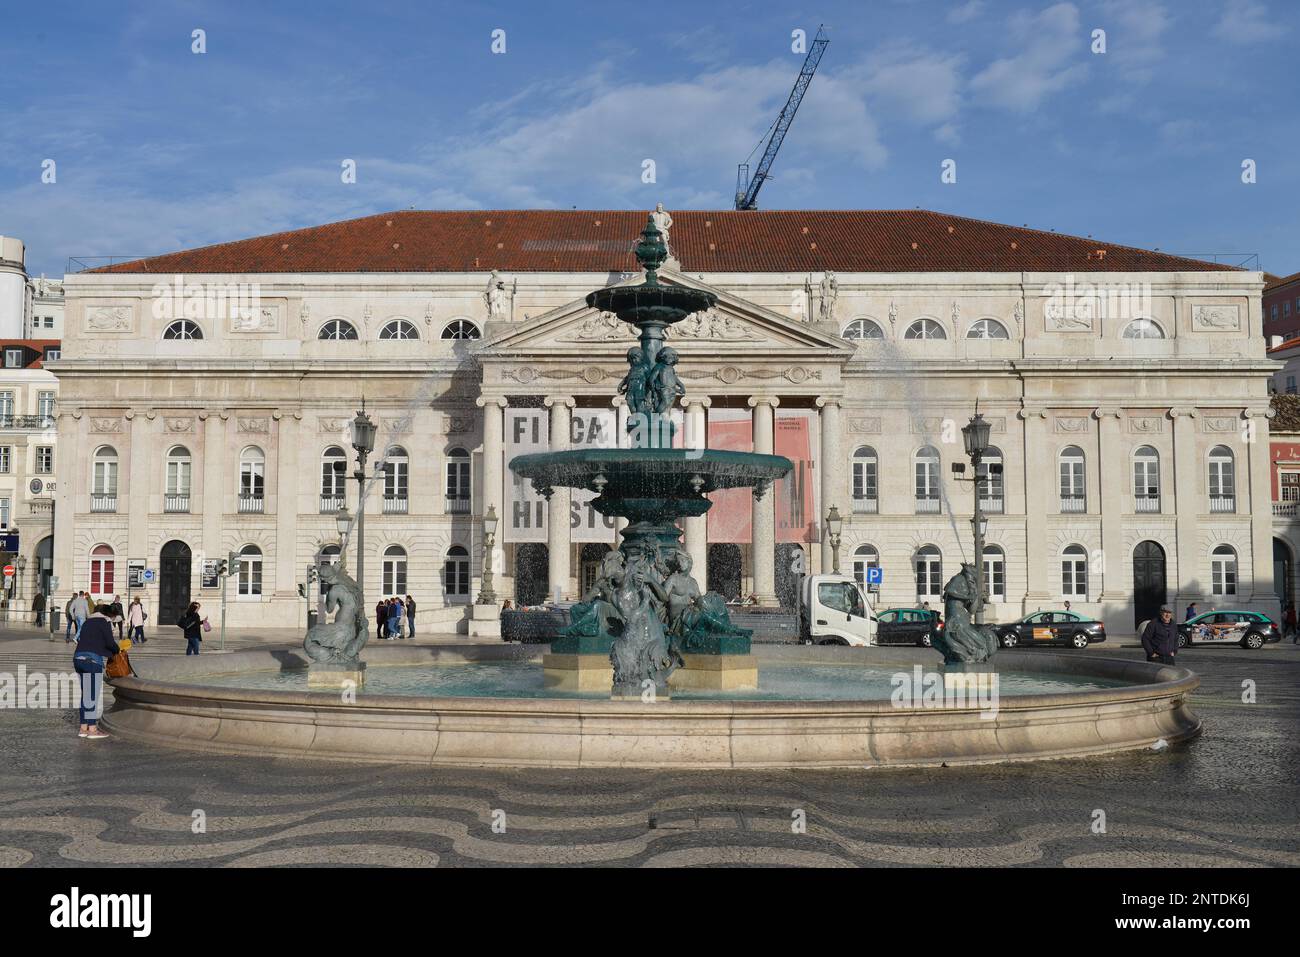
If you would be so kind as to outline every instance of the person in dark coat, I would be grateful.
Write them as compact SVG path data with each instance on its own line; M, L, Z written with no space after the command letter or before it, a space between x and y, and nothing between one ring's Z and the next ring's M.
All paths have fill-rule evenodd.
M1173 612L1168 606L1162 606L1156 619L1149 622L1141 637L1141 642L1148 661L1158 662L1173 665L1178 647L1178 630L1173 621Z
M1293 644L1300 642L1300 633L1297 629L1297 613L1294 603L1288 603L1284 616L1284 625L1285 623L1284 637L1289 632L1293 639Z
M110 736L97 727L98 716L102 713L103 673L108 659L119 652L118 646L113 637L112 627L108 617L110 607L101 604L85 622L80 630L73 658L74 669L81 678L82 693L79 714L80 722L79 737L91 739L102 739Z
M1189 621L1193 618L1197 616L1198 612L1196 602L1190 602L1186 610L1185 617L1185 621Z
M119 595L114 595L114 599L110 606L109 619L116 627L119 642L123 638L124 610Z
M44 594L38 591L32 601L32 609L34 613L35 621L35 627L40 628L44 625L45 598Z
M384 599L376 603L375 614L377 626L377 639L383 639L386 637L388 613L388 604Z
M199 616L200 603L194 601L177 622L177 626L182 629L187 642L186 651L187 656L200 654L199 646L202 639L202 626L204 619Z
M409 628L408 626L409 637L414 638L415 634L414 628L415 622L416 605L412 597L408 594L405 600L405 607Z

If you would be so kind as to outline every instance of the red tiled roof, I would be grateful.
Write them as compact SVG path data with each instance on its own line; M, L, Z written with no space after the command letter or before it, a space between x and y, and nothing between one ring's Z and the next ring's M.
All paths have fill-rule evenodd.
M803 211L799 210L741 211L673 211L671 249L688 272L770 272L830 270L852 272L1017 271L1216 271L1232 267L1094 240L920 210ZM631 248L646 220L646 211L509 210L505 211L399 211L105 266L90 272L141 273L457 272L486 270L586 272L628 271L637 268Z
M1273 277L1268 280L1263 291L1265 295L1276 289L1294 282L1300 279L1300 271L1285 277Z

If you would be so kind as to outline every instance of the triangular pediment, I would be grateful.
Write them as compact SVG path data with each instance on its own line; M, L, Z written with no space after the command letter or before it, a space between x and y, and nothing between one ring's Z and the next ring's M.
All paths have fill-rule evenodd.
M704 290L717 295L717 304L710 310L687 318L669 329L666 337L685 359L701 355L715 357L800 352L810 358L843 359L852 355L855 349L842 340L785 317L765 307L681 274L665 270L660 273L661 282ZM636 329L612 315L597 311L580 298L544 313L481 343L475 351L481 360L557 355L622 356L636 341ZM620 285L636 285L644 280L639 274Z

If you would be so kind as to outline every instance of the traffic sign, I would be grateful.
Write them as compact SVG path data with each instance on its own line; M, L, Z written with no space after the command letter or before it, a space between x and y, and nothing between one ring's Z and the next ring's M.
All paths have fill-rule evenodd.
M156 572L152 569L145 569L142 575L142 578L145 583L152 583L156 577Z
M3 570L5 577L13 577L16 572L15 566L11 564L4 566Z
M878 585L883 582L883 570L880 566L870 565L866 568L866 583Z

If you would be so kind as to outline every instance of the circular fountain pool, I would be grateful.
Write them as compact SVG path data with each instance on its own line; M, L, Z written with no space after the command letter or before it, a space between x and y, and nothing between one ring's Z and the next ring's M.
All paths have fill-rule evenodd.
M941 669L937 654L923 649L861 649L758 645L759 691L725 693L675 692L671 700L631 701L548 692L541 686L540 647L462 645L366 648L367 683L358 695L306 690L306 658L299 650L261 651L137 662L140 676L115 682L115 702L104 723L123 738L195 749L328 759L457 765L577 767L836 767L969 763L1061 757L1147 747L1163 738L1169 744L1197 735L1201 725L1185 700L1200 681L1186 669L1076 654L1007 651L997 656L997 694L945 700L942 692L924 697L920 687ZM917 696L900 700L898 689L904 685Z

